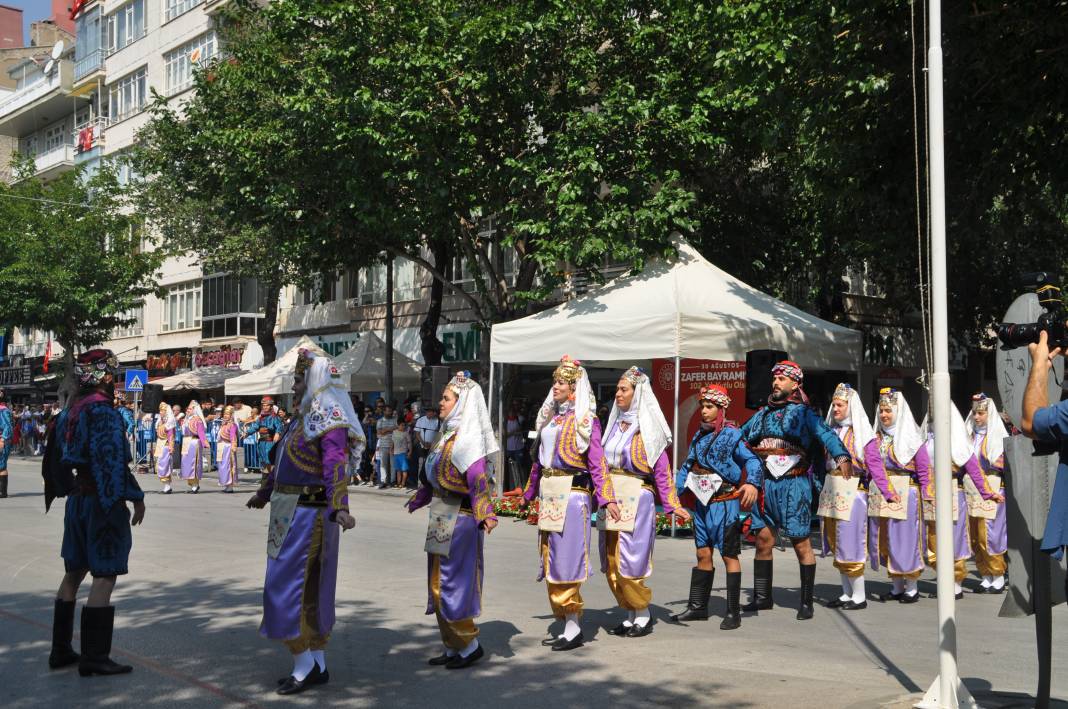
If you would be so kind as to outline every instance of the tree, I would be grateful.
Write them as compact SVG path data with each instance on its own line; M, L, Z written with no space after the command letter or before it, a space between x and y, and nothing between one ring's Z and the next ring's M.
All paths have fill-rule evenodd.
M0 265L0 322L51 332L64 351L64 373L71 373L75 351L100 344L109 338L113 329L132 323L131 311L140 306L147 295L157 292L154 276L161 262L161 253L142 244L141 220L128 208L125 190L119 185L113 165L105 164L91 177L79 168L46 182L34 176L33 160L22 160L14 166L15 184L0 186L0 253L6 254ZM62 388L68 395L77 387L72 377L66 377Z

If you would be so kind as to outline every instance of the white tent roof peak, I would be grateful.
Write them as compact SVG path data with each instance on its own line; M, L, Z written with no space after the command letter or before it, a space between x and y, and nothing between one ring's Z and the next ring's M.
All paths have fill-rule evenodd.
M374 331L361 334L359 342L335 358L335 364L343 376L349 375L350 391L356 392L369 391L378 391L384 388L385 380L385 368L386 344ZM394 349L393 358L394 391L417 389L421 383L421 365Z
M307 336L303 336L297 344L270 364L241 376L227 380L225 384L225 392L227 396L279 395L290 393L293 385L295 368L300 348L308 349L319 356L330 356Z
M675 357L735 361L744 359L747 351L759 349L784 350L805 368L858 370L861 358L861 333L815 317L754 288L716 267L681 237L674 238L677 254L673 259L654 258L639 274L620 277L582 296L536 314L492 327L491 359L496 362L552 365L564 354L606 366L626 366L640 360Z

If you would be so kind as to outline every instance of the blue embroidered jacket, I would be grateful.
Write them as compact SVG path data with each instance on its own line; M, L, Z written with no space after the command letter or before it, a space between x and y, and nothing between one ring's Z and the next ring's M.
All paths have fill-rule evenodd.
M63 463L73 466L82 474L91 474L101 506L106 513L119 500L135 501L143 499L144 495L129 469L129 464L132 460L131 452L125 436L125 424L120 414L106 400L87 405L80 413L76 421L69 421L69 409L62 412L57 422L56 440L60 442L63 454ZM70 440L66 441L66 430L68 426L74 426Z
M741 431L744 438L750 445L756 447L764 438L778 438L793 444L805 451L809 464L820 465L824 459L823 450L834 460L844 457L850 460L850 455L835 432L831 430L817 412L810 406L798 403L790 403L777 407L764 406L742 426Z
M732 426L725 426L718 432L698 430L691 442L686 460L676 473L676 488L681 491L685 486L687 477L694 464L714 472L722 477L727 484L738 485L742 482L742 471L745 470L745 483L752 484L760 489L762 482L763 466L758 456L754 454L742 439L742 431Z

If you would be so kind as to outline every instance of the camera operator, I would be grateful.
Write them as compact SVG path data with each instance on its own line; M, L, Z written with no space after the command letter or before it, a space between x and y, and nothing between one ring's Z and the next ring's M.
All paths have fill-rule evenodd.
M1021 426L1024 435L1041 442L1056 444L1059 452L1059 465L1041 549L1057 559L1061 558L1064 548L1068 543L1068 400L1049 405L1047 390L1048 376L1055 357L1063 355L1062 348L1049 349L1047 332L1043 330L1039 335L1038 342L1028 346L1032 362L1029 378L1024 394Z

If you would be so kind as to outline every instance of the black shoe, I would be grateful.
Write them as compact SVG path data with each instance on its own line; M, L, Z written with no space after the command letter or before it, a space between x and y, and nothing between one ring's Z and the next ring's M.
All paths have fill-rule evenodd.
M633 627L632 624L620 623L620 624L611 629L606 631L609 635L618 636L626 636L631 627Z
M471 666L483 657L485 653L480 644L470 655L464 657L459 654L455 656L445 665L446 669L452 670L461 669Z
M444 653L436 657L432 658L428 661L428 664L434 666L441 666L446 665L457 655L451 655Z
M129 673L133 668L128 665L123 665L113 662L110 658L115 610L113 606L101 607L92 607L84 606L81 619L82 645L82 653L79 662L79 674L84 677L95 675L111 675Z
M903 593L899 599L899 603L906 604L911 604L919 602L919 594L918 592L912 595L908 595L907 593Z
M67 602L56 598L54 606L54 615L52 631L52 646L48 661L50 669L57 669L75 664L79 661L80 655L73 650L72 642L75 607L75 601Z
M991 593L992 589L991 587L985 587L980 585L971 592L977 594L987 594Z
M832 609L840 608L849 601L844 601L839 598L836 598L832 600L825 603L825 607Z
M995 595L999 595L1003 593L1005 588L1005 587L1000 588L990 587L988 593Z
M899 593L895 593L891 591L879 595L879 600L884 603L894 601L899 603L904 596L904 592Z
M287 695L296 694L304 691L309 687L328 683L329 675L327 671L321 671L317 663L314 663L311 672L306 676L304 680L298 680L292 675L283 679L276 692L280 695Z
M739 628L741 624L741 610L740 605L741 583L741 572L729 572L726 574L727 596L727 611L720 625L720 630L730 630Z
M675 615L670 619L674 622L708 621L708 610L709 598L714 578L714 570L704 570L694 567L691 571L691 578L689 598L687 608L681 613Z
M569 651L575 649L584 645L584 636L581 631L571 641L563 637L558 638L552 645L552 651Z
M752 600L740 609L745 612L757 612L761 610L769 610L773 608L773 601L771 592L773 560L754 560L754 590Z
M304 681L305 684L326 684L329 680L329 674L328 670L318 670L318 664L316 663L313 668L313 673L309 673L309 674ZM282 686L280 685L286 684L290 677L289 676L277 679L277 685ZM313 678L313 674L316 676Z
M867 600L857 603L850 599L850 600L843 602L840 608L844 611L862 610L867 608Z
M814 613L813 602L814 582L815 578L816 564L801 564L800 568L801 590L799 607L796 616L797 620L807 620L812 618Z
M651 620L642 626L635 623L626 633L626 638L640 638L649 635L652 631L652 623Z

